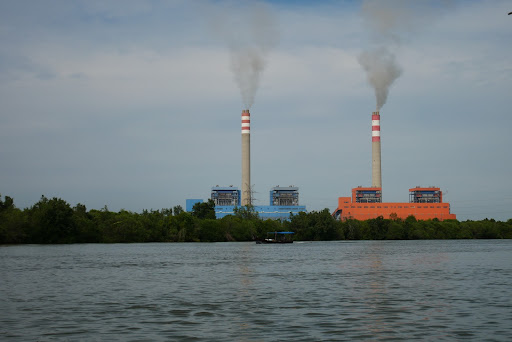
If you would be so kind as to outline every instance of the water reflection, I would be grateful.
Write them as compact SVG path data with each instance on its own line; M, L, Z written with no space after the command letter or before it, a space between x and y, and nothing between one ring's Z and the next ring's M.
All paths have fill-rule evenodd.
M157 244L58 246L25 246L0 248L0 285L0 324L2 336L8 341L108 340L121 341L215 340L220 341L269 341L414 340L483 340L491 338L504 341L512 335L512 289L509 285L512 281L512 241L439 242L431 241L322 242L277 247L238 243L212 244Z
M389 322L396 319L393 312L389 312L388 304L391 299L388 295L387 290L387 284L385 270L383 266L382 242L375 242L369 245L365 255L365 259L362 260L367 274L368 287L364 288L363 298L365 306L363 319L368 322L368 329L372 334L377 336L382 333L391 331L392 324Z
M235 291L237 299L235 305L241 310L234 323L235 323L240 341L247 342L252 341L249 336L249 332L254 330L255 328L249 315L248 315L252 309L249 304L253 301L254 289L252 288L253 282L252 278L254 270L251 265L253 261L251 253L254 245L244 244L240 251L235 259L237 264L236 266L238 271L238 280Z
M364 278L361 288L363 311L362 318L367 324L368 330L375 336L395 336L400 331L411 329L425 328L434 318L446 315L445 311L449 305L443 296L444 284L439 278L439 274L444 274L448 271L450 258L446 252L421 253L406 248L401 252L390 253L389 246L391 242L385 241L376 241L367 245L365 250L361 254L360 267L361 273Z

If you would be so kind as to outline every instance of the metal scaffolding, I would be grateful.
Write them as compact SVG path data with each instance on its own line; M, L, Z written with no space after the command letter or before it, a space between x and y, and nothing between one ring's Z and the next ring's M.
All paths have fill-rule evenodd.
M270 194L270 205L277 206L299 206L299 194L298 187L291 186L287 187L282 187L276 186L271 189Z
M439 188L432 187L424 188L417 187L415 188L409 189L409 193L410 203L442 203L442 193Z
M216 206L236 206L240 204L240 191L238 188L230 186L231 187L217 187L212 187L211 194L211 199L214 201Z

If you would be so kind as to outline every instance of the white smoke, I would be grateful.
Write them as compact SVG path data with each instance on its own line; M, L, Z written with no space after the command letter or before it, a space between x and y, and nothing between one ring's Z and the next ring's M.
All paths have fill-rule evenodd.
M358 58L359 62L366 72L368 81L374 88L376 99L376 104L377 112L386 102L390 87L395 80L401 75L402 69L397 64L395 60L395 56L384 47L381 47L373 50L364 51Z
M268 5L258 2L253 2L249 5L243 6L234 17L218 16L215 24L216 30L227 44L230 51L230 67L234 74L235 81L240 91L243 103L246 109L250 109L254 102L255 96L260 84L260 78L265 68L268 54L277 44L279 37L277 26L277 21Z
M377 111L386 103L390 87L403 71L396 60L394 51L403 43L411 39L413 34L421 27L428 25L437 16L447 8L451 7L451 0L365 0L362 5L362 14L365 24L370 31L374 46L362 52L358 59L359 62L366 72L368 81L375 90Z
M236 47L231 49L231 68L234 74L235 81L240 90L241 96L246 109L250 109L254 101L256 92L259 86L260 76L265 66L265 60L263 55L255 48L250 46L243 48Z

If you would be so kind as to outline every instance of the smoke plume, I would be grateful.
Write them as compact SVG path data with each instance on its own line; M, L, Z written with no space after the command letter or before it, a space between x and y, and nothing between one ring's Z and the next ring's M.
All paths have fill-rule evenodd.
M395 61L395 56L383 47L374 50L364 51L358 58L359 62L366 72L368 81L374 89L376 98L376 107L378 112L386 102L390 87L395 80L400 76L402 71Z
M278 36L277 21L274 17L272 12L268 6L262 3L257 2L250 5L245 6L233 17L221 16L217 18L216 30L227 43L230 53L230 67L234 74L235 81L240 91L243 103L246 109L250 109L254 102L255 96L260 84L260 78L265 68L268 54L272 48L276 46L278 41Z
M367 74L367 78L370 84L374 89L376 97L377 111L386 103L390 87L403 71L396 61L394 51L404 42L409 41L418 29L429 24L444 11L451 6L452 1L448 0L365 0L362 5L362 12L363 20L371 35L374 46L362 52L358 59L359 62Z

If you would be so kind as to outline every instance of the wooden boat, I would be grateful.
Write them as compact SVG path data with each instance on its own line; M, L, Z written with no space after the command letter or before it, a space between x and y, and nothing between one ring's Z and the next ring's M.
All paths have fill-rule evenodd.
M257 244L276 244L289 243L293 243L292 236L295 232L284 231L280 232L274 231L276 232L268 232L267 234L267 238L259 240L255 240Z

